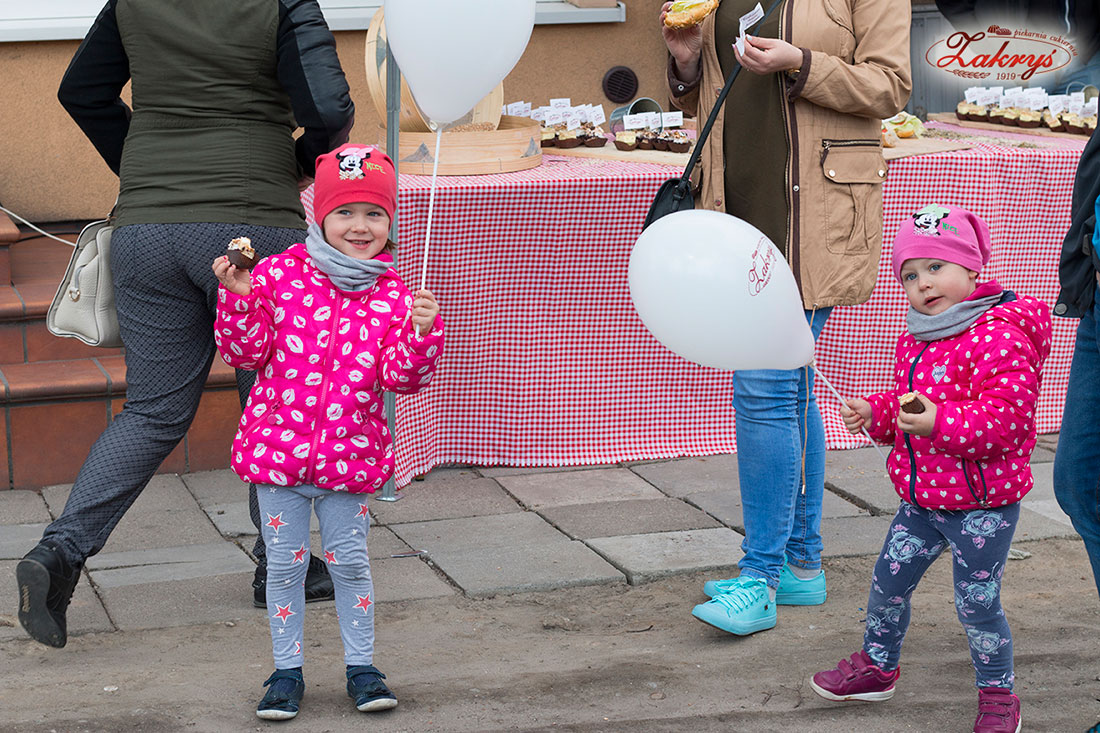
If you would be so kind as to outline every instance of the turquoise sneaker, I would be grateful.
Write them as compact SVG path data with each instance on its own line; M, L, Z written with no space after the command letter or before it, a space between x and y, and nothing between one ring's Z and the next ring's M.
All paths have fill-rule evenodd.
M776 605L797 605L802 606L823 604L826 599L826 584L823 570L813 578L805 580L800 579L792 573L785 562L780 574L776 600ZM729 592L735 585L737 578L707 581L704 585L703 592L710 598Z
M692 615L703 622L730 633L743 636L774 627L777 622L776 605L769 600L767 584L764 580L747 576L740 576L730 581L726 581L730 590L716 596L709 601L695 606L692 611Z

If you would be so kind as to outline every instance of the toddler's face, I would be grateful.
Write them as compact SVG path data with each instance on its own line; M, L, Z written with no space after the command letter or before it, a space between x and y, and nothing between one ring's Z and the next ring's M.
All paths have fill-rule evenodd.
M323 231L325 239L329 244L342 253L357 259L368 260L375 258L385 247L390 226L390 219L383 208L374 204L361 202L340 205L323 219Z
M928 315L935 315L964 300L975 290L978 273L967 269L957 264L931 258L908 259L903 263L900 273L903 286L910 303L918 312Z

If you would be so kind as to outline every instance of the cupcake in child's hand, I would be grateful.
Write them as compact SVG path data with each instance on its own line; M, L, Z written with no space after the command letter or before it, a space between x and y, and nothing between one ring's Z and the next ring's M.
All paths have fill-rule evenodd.
M227 254L230 264L242 269L249 270L256 265L259 259L251 244L251 240L247 237L238 237L231 240L227 247Z

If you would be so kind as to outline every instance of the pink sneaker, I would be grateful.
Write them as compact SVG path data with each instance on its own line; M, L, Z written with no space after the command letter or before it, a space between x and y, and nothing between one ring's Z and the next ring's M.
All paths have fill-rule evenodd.
M979 689L979 705L978 714L973 727L974 733L1019 733L1022 727L1019 698L1008 689L1002 688L989 687Z
M846 660L841 660L836 669L818 672L810 681L810 685L817 694L826 699L836 701L884 701L892 697L895 690L895 683L900 675L900 668L888 673L875 665L863 649Z

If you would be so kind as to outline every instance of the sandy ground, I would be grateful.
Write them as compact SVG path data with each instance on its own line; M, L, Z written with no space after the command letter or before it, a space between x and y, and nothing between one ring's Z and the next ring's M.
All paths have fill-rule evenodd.
M0 643L0 730L16 732L123 731L262 731L272 728L318 731L431 731L542 730L587 731L970 731L976 709L973 671L950 595L950 564L942 557L917 591L897 695L889 702L841 704L820 700L805 683L808 676L859 649L871 557L828 560L829 602L817 608L781 607L778 628L743 639L727 635L690 618L690 605L702 601L700 576L680 576L642 586L592 587L478 600L459 597L437 601L381 604L378 613L376 663L401 701L396 711L366 715L357 712L344 692L343 659L333 607L312 606L307 621L306 698L296 721L268 724L252 714L271 664L265 614L243 610L240 621L134 633L96 634L73 638L64 650L50 650L23 638ZM1018 545L1034 554L1009 566L1003 597L1015 637L1017 690L1023 701L1024 731L1082 732L1100 720L1100 607L1082 544L1065 539Z

